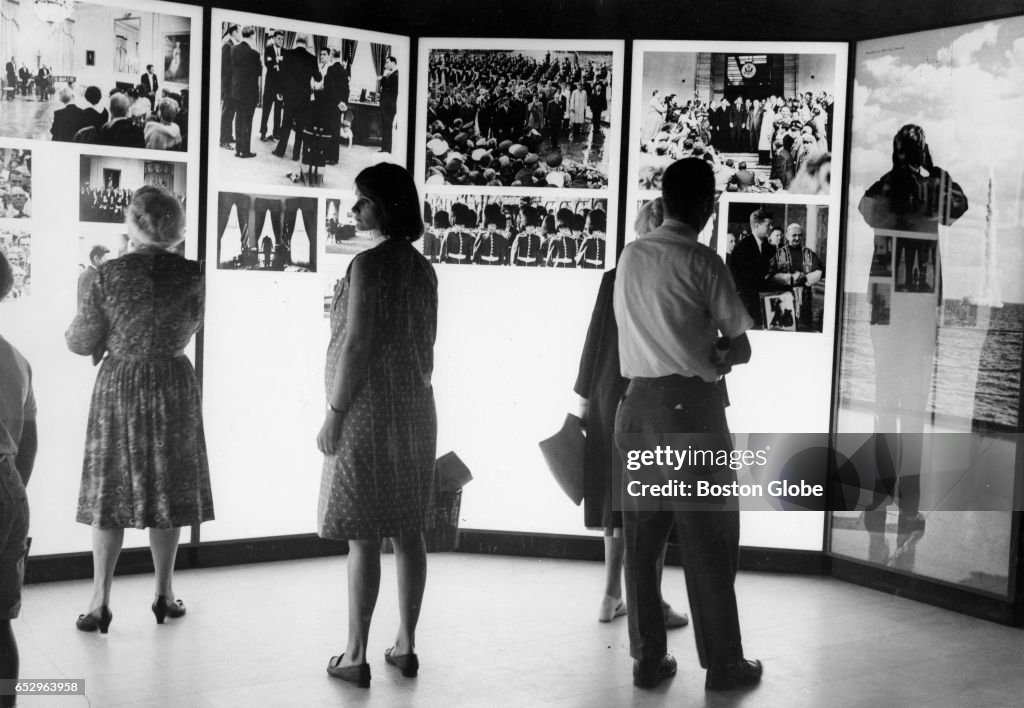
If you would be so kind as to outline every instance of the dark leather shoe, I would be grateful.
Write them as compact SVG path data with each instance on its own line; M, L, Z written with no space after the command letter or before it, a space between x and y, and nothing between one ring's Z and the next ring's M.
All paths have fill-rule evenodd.
M284 158L285 154L283 150L274 150L272 154L280 158Z
M417 676L419 665L417 654L413 653L398 655L394 655L394 646L385 651L385 659L386 663L399 669L403 677L411 678Z
M241 152L236 154L236 157L241 158L252 158L256 156L256 154L252 152Z
M707 671L705 686L706 690L728 690L755 685L760 682L763 671L761 661L744 659L734 664L720 668L712 668Z
M635 686L642 688L653 688L666 679L676 674L678 664L672 655L666 655L660 659L654 660L635 660L633 667L633 682Z
M355 684L360 687L369 688L371 679L371 671L368 663L364 663L356 665L343 667L339 666L345 654L338 656L332 657L327 667L327 673L333 677L341 679Z

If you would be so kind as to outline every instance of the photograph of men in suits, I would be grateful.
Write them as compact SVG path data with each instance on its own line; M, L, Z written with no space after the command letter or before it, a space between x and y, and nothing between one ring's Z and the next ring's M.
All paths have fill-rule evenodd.
M751 233L737 243L732 253L731 266L739 297L757 326L763 328L765 322L761 310L760 291L774 288L766 286L772 258L775 254L775 249L767 240L771 228L772 214L764 209L758 209L750 214L750 222Z
M231 97L232 73L232 66L231 53L233 48L240 40L239 26L235 24L229 24L226 29L222 38L223 42L221 48L221 87L222 101L220 127L220 147L230 149L234 141L232 130L235 114L234 102Z
M283 123L279 131L279 142L273 154L284 159L291 131L295 131L295 137L292 152L292 159L296 161L300 159L303 133L310 121L312 85L313 81L319 82L322 78L315 58L308 48L308 40L301 36L296 38L294 48L285 51L281 71L283 75L284 91Z
M283 50L284 32L280 30L273 33L273 39L265 46L263 63L266 69L264 80L260 129L260 141L267 141L268 118L272 115L271 130L271 137L276 140L279 136L279 130L282 120L282 109L283 95L281 67L284 55Z
M397 113L397 105L399 86L399 80L397 66L397 60L392 56L388 56L385 62L385 69L380 78L380 107L382 119L382 143L381 152L392 152L392 136L394 119Z
M254 27L246 26L241 32L241 41L232 48L231 53L232 72L231 99L235 108L235 127L236 149L235 156L241 158L251 158L256 156L251 150L251 136L254 113L259 97L259 82L262 71L260 55L251 45L255 32Z

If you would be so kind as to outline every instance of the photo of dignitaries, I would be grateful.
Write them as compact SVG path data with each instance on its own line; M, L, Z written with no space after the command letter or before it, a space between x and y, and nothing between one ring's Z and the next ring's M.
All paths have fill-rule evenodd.
M426 200L424 211L425 232L420 242L424 255L433 263L460 265L535 267L570 269L605 269L609 248L615 248L607 239L607 202L602 199L551 200L533 197L462 195L433 195Z
M0 219L27 219L31 217L33 209L32 198L32 153L28 150L9 148L0 148Z
M644 74L640 94L643 105L640 141L640 188L660 190L660 175L668 165L681 158L696 157L706 160L714 168L719 191L771 193L782 191L801 194L829 194L831 174L836 59L834 54L767 54L646 52L643 57Z
M728 204L727 228L725 248L726 262L731 271L741 300L758 327L763 329L819 332L823 331L827 241L828 207L824 205L780 203L773 204L739 203ZM793 323L786 320L786 310L792 310Z
M119 7L88 3L67 3L67 17L58 21L42 21L31 3L0 0L0 37L12 39L3 43L5 64L0 99L0 136L163 150L187 150L189 98L188 50L191 21L188 17L125 10ZM179 36L178 60L169 76L163 47L167 36Z
M255 270L301 272L317 272L317 199L310 198L222 192L218 195L217 252L218 268L226 270Z
M587 188L606 188L609 170L606 142L607 131L619 129L610 125L608 110L613 88L612 53L532 50L433 50L429 53L426 152L426 184Z
M145 185L160 186L176 196L182 205L186 207L186 164L115 157L82 155L81 159L79 180L80 188L79 221L123 224L126 211L136 190Z
M390 45L351 39L305 34L285 29L224 22L220 28L219 146L224 150L219 161L219 175L225 179L257 180L269 184L303 184L309 186L348 187L357 173L391 151L401 73Z
M13 287L6 300L14 300L26 297L31 293L31 233L20 225L0 219L0 251L7 259L12 269L14 281Z

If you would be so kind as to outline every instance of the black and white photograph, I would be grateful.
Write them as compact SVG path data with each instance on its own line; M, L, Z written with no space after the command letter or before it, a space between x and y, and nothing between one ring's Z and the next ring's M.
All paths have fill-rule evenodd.
M457 195L434 194L427 197L424 209L425 231L420 243L424 255L433 263L455 265L538 267L560 269L604 269L609 262L609 249L614 250L614 243L609 243L607 235L608 212L606 199L503 196L472 194Z
M300 23L280 18L217 12L212 30L215 47L212 95L218 99L211 118L211 143L218 145L217 174L221 181L350 189L353 177L364 168L382 161L404 160L405 115L399 116L400 97L406 94L407 40L358 30Z
M638 125L630 148L636 152L640 190L660 189L660 176L669 164L684 157L697 157L710 163L715 170L719 191L764 193L783 192L814 195L831 195L831 155L842 143L842 115L834 112L838 92L837 53L781 52L777 45L739 46L733 51L721 51L729 46L723 42L717 46L703 45L709 51L638 51L642 68L639 86L634 84L633 116Z
M142 11L128 7L81 2L0 0L0 36L4 37L0 136L163 150L186 150L188 141L190 78L188 68L192 22L191 17ZM166 42L172 37L174 43L167 58Z
M357 231L354 217L351 210L355 199L326 199L324 220L325 232L324 240L326 255L355 255L380 243L383 237L378 233L373 231Z
M622 77L615 76L612 51L573 49L436 49L430 50L428 59L424 177L427 185L472 185L492 187L547 187L601 190L609 186L609 138L622 128L613 117L612 98Z
M761 295L763 314L767 329L771 331L796 331L795 298L792 291L781 291Z
M30 150L0 147L0 218L19 219L30 219L33 211L32 194L32 154Z
M725 223L719 226L719 252L723 253L734 279L738 293L758 329L822 333L825 315L826 273L829 206L806 203L768 203L729 201ZM772 326L774 310L764 307L764 295L791 293L795 324L793 328Z
M893 243L893 237L884 235L876 234L874 241L874 250L871 263L870 272L870 277L892 277Z
M890 316L892 300L892 283L889 281L879 281L873 280L869 282L868 293L870 312L870 324L875 325L888 325L890 322Z
M317 272L317 202L316 198L221 192L218 196L217 229L217 268L221 270L238 270L304 272Z
M123 223L126 211L136 190L147 185L161 187L172 194L186 207L187 167L185 163L104 156L82 155L80 165L79 220L85 222Z
M938 276L937 265L937 241L917 238L896 238L895 249L895 292L935 293Z
M27 298L31 293L32 257L32 235L27 223L22 221L14 221L4 218L0 218L0 251L6 258L11 268L13 279L13 287L4 300L14 301Z
M83 234L79 237L78 249L76 299L79 310L98 273L99 267L105 262L121 257L130 250L130 243L126 232L122 230L113 232ZM178 245L176 252L182 253L183 243Z

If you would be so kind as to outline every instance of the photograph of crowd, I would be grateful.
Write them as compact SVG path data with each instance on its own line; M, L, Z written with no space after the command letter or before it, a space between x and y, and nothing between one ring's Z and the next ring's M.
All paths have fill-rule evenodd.
M186 150L188 137L190 18L82 2L50 3L62 12L62 17L43 19L30 1L0 0L0 34L4 66L0 97L0 136L164 150ZM166 57L168 37L174 37L170 59Z
M210 126L222 150L218 173L225 179L273 184L299 183L314 187L349 187L356 174L368 165L391 159L399 98L405 67L400 66L391 44L359 39L355 29L352 37L329 36L295 31L286 20L268 17L259 25L227 20L215 24L219 46L219 87L212 92L221 99Z
M5 299L12 300L28 297L31 290L31 233L23 227L25 222L12 222L0 218L0 250L9 262L13 273L14 283L11 291Z
M728 202L724 237L720 235L719 253L723 251L741 299L755 323L755 328L806 332L822 332L824 319L825 283L829 208L823 205L795 203L774 203ZM795 327L785 326L787 305L791 308ZM771 298L782 294L789 296Z
M218 196L217 251L217 268L225 270L251 270L301 272L316 272L318 247L316 225L317 199L305 197L292 197L221 192Z
M9 148L0 148L0 218L23 219L30 218L32 214L32 153L28 150Z
M834 109L836 82L836 54L789 54L649 51L642 54L643 78L633 113L641 124L638 139L640 189L659 190L661 175L668 164L685 157L701 157L713 166L720 191L766 193L831 194L831 155L836 137Z
M559 268L605 269L609 248L614 249L607 236L607 202L603 199L551 199L532 197L477 195L431 195L426 199L424 210L425 233L420 242L424 254L431 262L458 265L507 266Z
M143 160L127 158L83 155L80 162L80 188L79 221L88 222L123 223L126 210L136 190L146 184L163 187L175 195L184 207L186 207L186 163Z
M429 53L425 156L425 183L509 187L607 188L609 181L608 136L620 126L611 124L610 106L614 84L612 51L502 50L432 49Z

